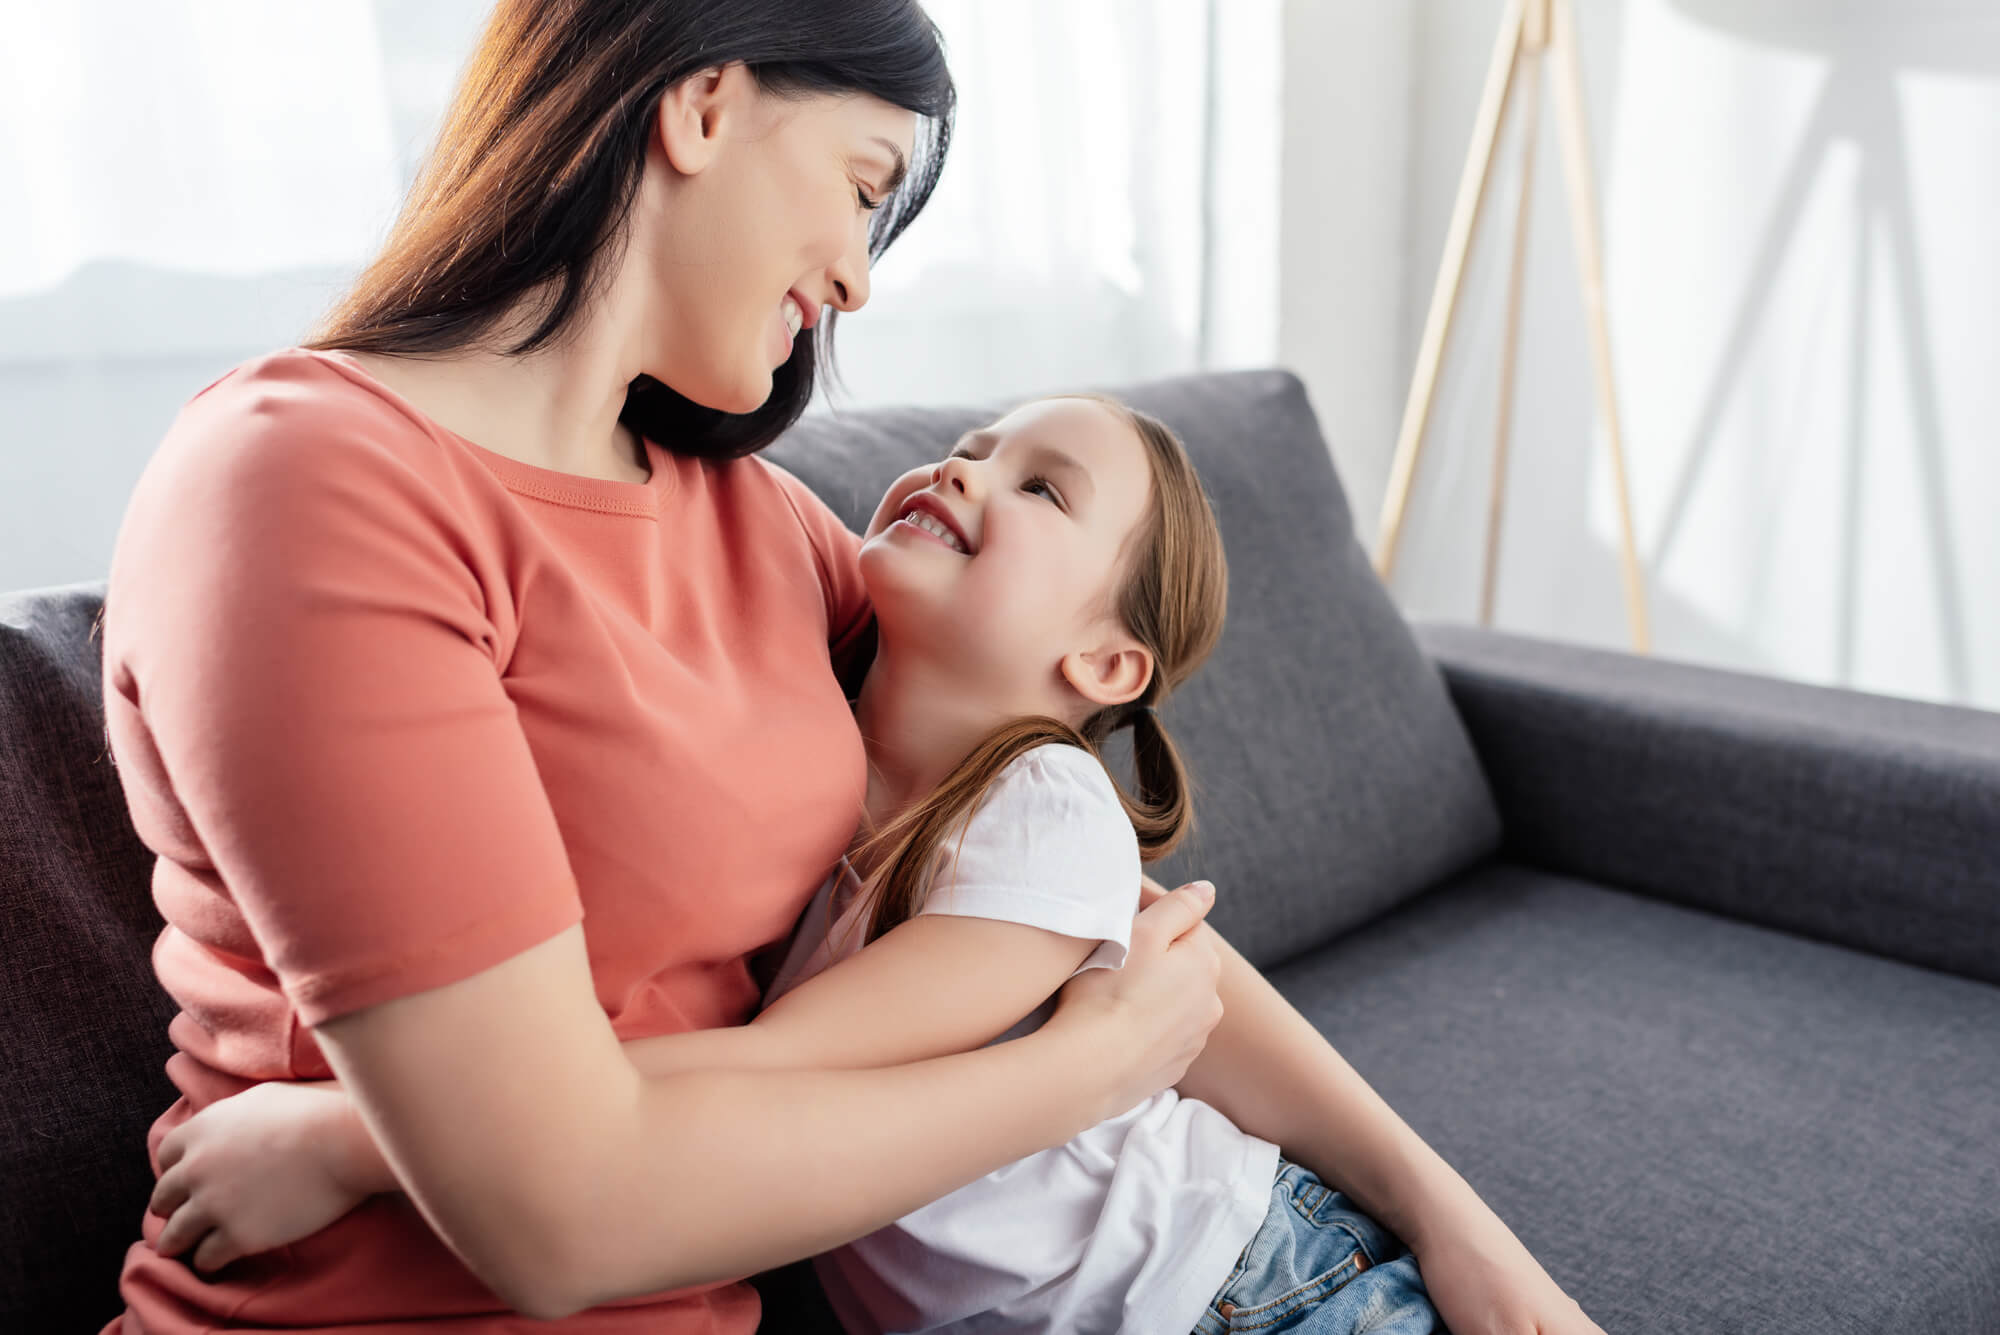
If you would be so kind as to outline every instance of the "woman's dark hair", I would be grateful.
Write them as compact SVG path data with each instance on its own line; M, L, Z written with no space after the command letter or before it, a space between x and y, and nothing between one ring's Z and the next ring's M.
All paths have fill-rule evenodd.
M526 294L543 289L552 295L537 326L502 351L523 355L560 339L593 295L621 237L641 176L658 102L667 89L702 70L742 62L765 90L780 96L862 92L919 114L919 134L905 182L870 220L870 255L879 256L926 204L949 144L955 93L938 32L914 0L499 0L462 79L438 139L381 253L314 333L308 347L418 356L478 347ZM631 385L621 420L638 434L684 455L736 458L768 445L804 411L812 395L817 361L831 355L834 319L823 320L774 374L771 397L752 413L730 414L697 404L645 375Z

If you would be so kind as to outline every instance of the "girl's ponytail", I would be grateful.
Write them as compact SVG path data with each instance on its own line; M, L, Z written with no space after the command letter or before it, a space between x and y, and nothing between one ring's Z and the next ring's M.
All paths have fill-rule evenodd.
M1102 736L1090 736L1092 723L1102 727L1129 726L1136 793L1129 793L1113 779L1122 803L1138 837L1142 862L1153 862L1170 854L1195 826L1191 775L1163 720L1151 705L1135 704L1120 709L1104 709L1085 726L1091 749L1097 755Z

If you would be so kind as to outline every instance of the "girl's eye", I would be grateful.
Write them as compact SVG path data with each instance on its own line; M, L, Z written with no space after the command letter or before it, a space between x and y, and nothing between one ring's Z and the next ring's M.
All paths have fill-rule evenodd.
M1022 490L1033 494L1038 492L1060 508L1062 504L1060 495L1046 478L1034 477L1023 483Z
M881 207L882 201L870 198L862 187L856 186L856 194L859 203L864 209L873 212Z

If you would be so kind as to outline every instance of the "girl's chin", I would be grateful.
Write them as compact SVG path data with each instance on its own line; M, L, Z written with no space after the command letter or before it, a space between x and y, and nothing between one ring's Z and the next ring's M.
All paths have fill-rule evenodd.
M878 622L890 626L943 627L950 619L950 605L936 586L937 580L924 577L917 562L911 560L908 553L895 550L895 545L878 537L869 540L860 550L858 561L863 585Z

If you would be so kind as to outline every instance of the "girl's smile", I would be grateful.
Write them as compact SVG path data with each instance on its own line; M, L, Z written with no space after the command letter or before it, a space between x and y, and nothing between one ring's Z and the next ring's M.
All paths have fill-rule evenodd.
M953 514L950 505L932 492L924 491L910 497L902 514L892 530L907 528L929 537L959 554L969 556L977 550L977 544L969 538L966 525Z

